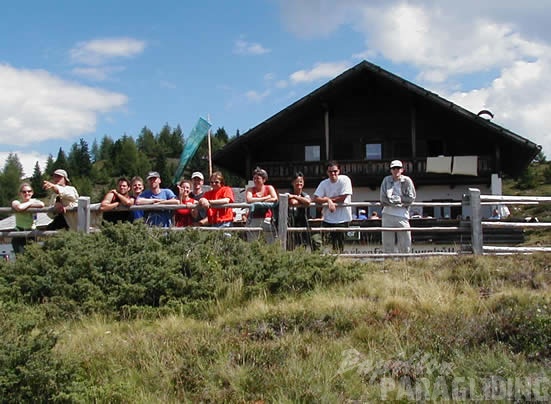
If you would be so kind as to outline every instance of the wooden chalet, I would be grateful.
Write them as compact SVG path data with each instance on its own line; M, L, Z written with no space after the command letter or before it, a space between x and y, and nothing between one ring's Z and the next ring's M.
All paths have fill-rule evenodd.
M514 133L435 94L366 61L363 61L230 142L213 156L214 163L245 178L250 178L253 169L258 166L268 170L269 182L281 190L288 190L291 176L298 170L305 174L307 190L313 190L326 175L325 162L336 159L341 165L341 172L351 177L354 189L353 201L378 201L378 190L383 177L389 173L389 162L394 159L403 160L407 175L413 177L418 193L417 201L436 201L459 200L468 187L479 187L483 193L501 194L501 176L517 177L541 150L540 146Z

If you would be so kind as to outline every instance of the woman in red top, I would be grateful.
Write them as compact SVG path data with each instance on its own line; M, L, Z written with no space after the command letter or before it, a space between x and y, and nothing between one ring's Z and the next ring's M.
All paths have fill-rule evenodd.
M266 184L268 178L268 174L264 169L257 167L253 172L253 180L254 186L247 188L246 195L246 202L251 204L249 211L249 218L248 225L252 227L262 227L264 230L264 237L267 242L271 243L275 241L274 224L272 220L273 214L273 204L278 201L278 195L274 187ZM247 239L250 241L257 239L260 234L250 232Z
M191 185L190 181L185 180L181 180L178 185L179 193L179 205L185 205L185 208L180 208L175 211L175 227L184 227L191 226L193 222L192 211L192 207L195 205L196 201L192 198L189 195L191 191Z
M217 207L217 206L234 202L234 196L232 188L225 185L224 178L221 172L217 171L211 175L210 180L211 190L204 193L204 196L198 201L198 205L207 209L208 224L215 227L228 227L232 225L233 219L233 210L229 207Z

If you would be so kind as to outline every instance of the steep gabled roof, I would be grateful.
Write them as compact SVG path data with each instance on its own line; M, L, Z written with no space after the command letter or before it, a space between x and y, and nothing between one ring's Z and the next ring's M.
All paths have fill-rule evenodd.
M242 165L242 156L247 150L247 145L251 142L261 142L265 136L269 136L270 131L283 125L294 117L309 109L314 104L319 104L328 99L334 90L368 73L383 81L395 84L406 91L427 101L474 122L506 140L516 143L523 151L522 156L524 156L521 166L527 166L541 150L540 146L517 134L467 110L466 109L396 75L385 70L378 66L364 60L282 110L242 135L229 142L225 147L214 154L213 161L221 167L232 168ZM241 159L241 163L236 164L236 159Z

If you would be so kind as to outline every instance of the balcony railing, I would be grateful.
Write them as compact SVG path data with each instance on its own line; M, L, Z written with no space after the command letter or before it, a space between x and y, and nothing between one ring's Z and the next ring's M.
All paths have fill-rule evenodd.
M315 161L310 162L306 161L262 161L255 164L267 170L272 181L284 178L287 182L296 172L301 172L308 178L319 178L326 177L326 171L325 162ZM341 167L341 172L350 176L369 177L380 179L389 173L389 167L391 160L338 160ZM406 159L402 160L406 173L413 176L417 179L428 176L433 176L436 174L427 172L427 158L418 158L416 159ZM478 175L483 177L488 176L495 171L495 166L493 158L489 156L478 156Z

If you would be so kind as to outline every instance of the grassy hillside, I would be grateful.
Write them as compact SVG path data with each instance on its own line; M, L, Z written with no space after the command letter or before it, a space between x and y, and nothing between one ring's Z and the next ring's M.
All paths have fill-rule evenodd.
M200 320L178 315L163 316L157 319L116 322L98 316L64 324L60 329L64 336L56 348L56 354L80 363L93 384L102 387L93 394L105 401L142 402L316 402L377 401L383 398L407 400L461 398L533 398L549 390L549 368L551 356L551 309L548 289L551 279L543 257L531 259L444 259L364 265L362 278L351 285L320 288L306 295L275 298L260 296L236 306L223 300L208 308L209 319ZM517 382L520 391L489 391L491 376L506 382ZM534 381L542 381L541 389L529 387Z
M43 248L31 247L20 261L0 264L0 317L4 319L0 332L0 396L3 402L45 401L147 403L206 402L369 402L387 399L406 401L457 399L519 400L548 399L551 391L551 269L548 256L480 257L472 256L366 262L341 261L304 251L282 252L271 246L196 232L169 234L130 225L110 227L100 234L88 235L69 233L50 239Z

